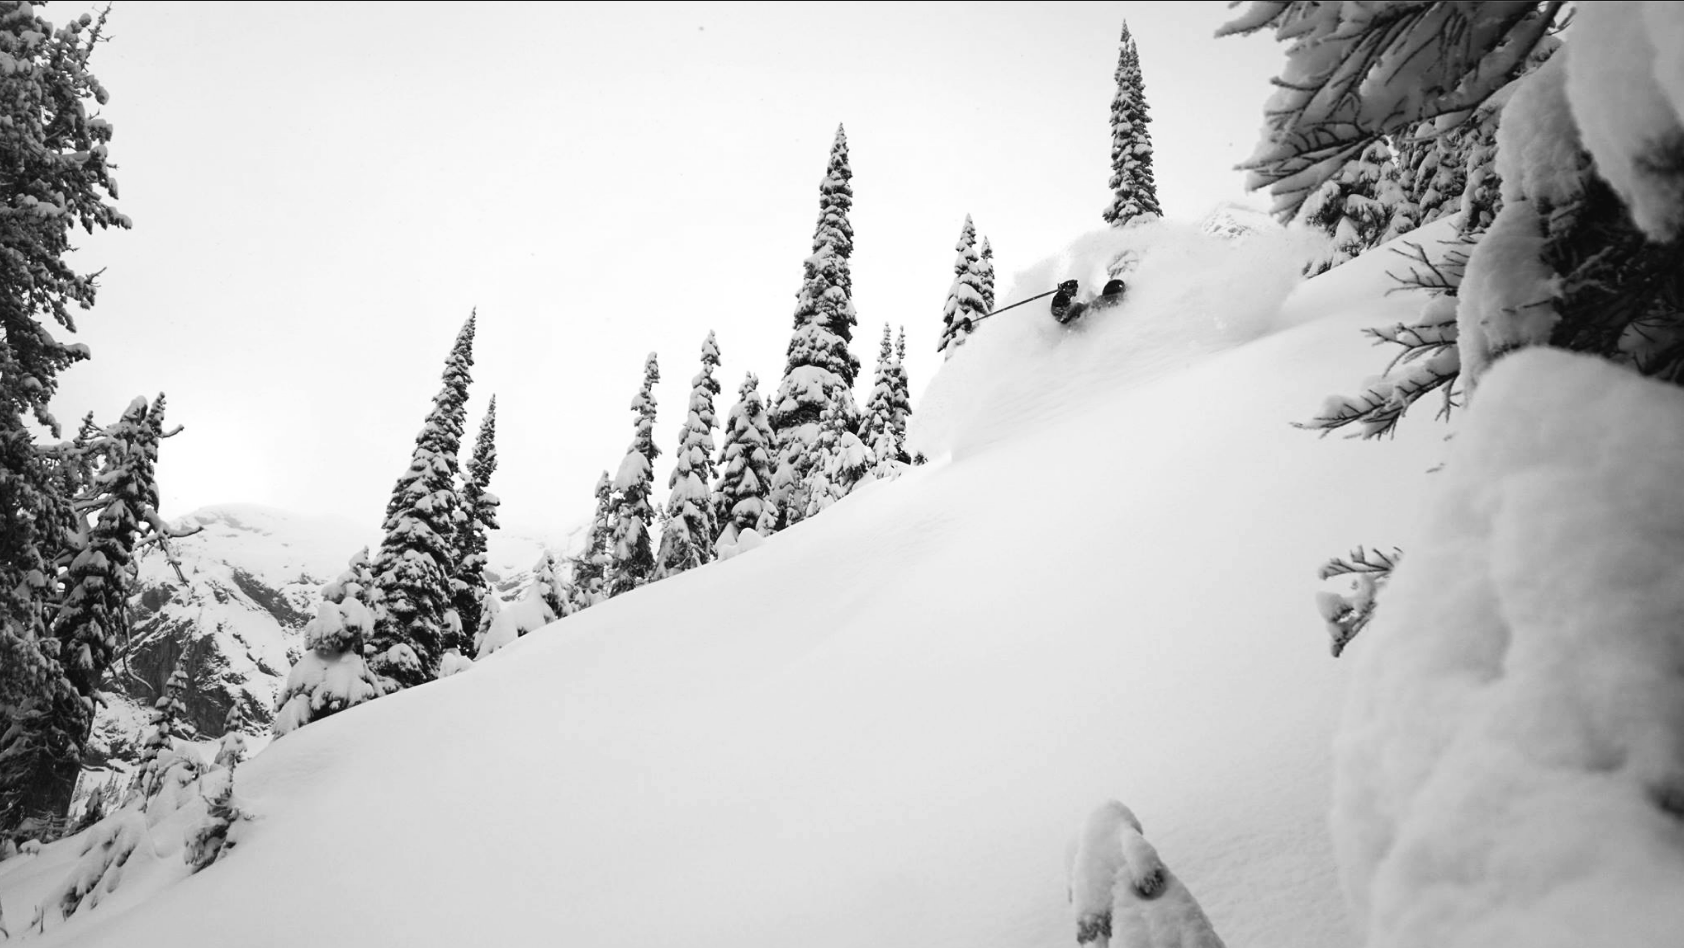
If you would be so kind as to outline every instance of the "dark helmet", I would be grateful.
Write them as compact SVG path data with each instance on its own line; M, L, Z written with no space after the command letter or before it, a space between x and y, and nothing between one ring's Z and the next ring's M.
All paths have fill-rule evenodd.
M1105 285L1101 294L1103 296L1110 296L1119 295L1123 293L1126 287L1124 282L1119 279L1111 279Z

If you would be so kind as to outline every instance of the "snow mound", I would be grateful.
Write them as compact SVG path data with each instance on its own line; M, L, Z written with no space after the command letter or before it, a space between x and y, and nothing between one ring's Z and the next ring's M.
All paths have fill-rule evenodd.
M1064 251L1018 274L998 308L1052 289L1062 280L1076 279L1082 287L1078 299L1091 299L1119 268L1129 287L1120 306L1090 312L1067 327L1050 318L1047 301L1038 300L985 320L937 374L910 420L909 447L932 458L950 452L959 455L1071 415L1075 406L1096 393L1140 384L1186 368L1203 358L1281 329L1280 305L1300 279L1303 262L1321 238L1298 230L1276 230L1239 243L1201 232L1196 226L1159 220L1091 232Z
M1369 932L1368 946L1669 946L1684 927L1684 635L1684 393L1589 357L1532 349L1503 359L1488 374L1445 468L1424 538L1408 550L1370 629L1353 649L1359 662L1338 746L1335 831L1345 885Z

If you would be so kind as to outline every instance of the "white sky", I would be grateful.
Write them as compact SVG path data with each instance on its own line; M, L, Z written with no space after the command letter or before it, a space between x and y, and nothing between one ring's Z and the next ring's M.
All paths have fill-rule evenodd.
M957 238L966 212L993 243L1002 281L1095 226L1108 198L1109 112L1120 22L1127 19L1141 49L1161 201L1168 217L1196 219L1221 200L1245 200L1234 164L1249 154L1281 52L1267 38L1211 39L1231 12L1224 3L886 5L171 4L120 2L93 68L109 91L121 207L135 229L81 238L83 264L105 268L98 306L78 319L94 359L67 372L54 410L68 426L87 409L109 422L135 394L169 393L169 419L187 429L162 447L160 477L167 517L210 503L249 501L377 525L438 385L444 356L471 306L480 309L468 443L490 393L498 394L500 467L493 481L507 527L554 530L588 514L598 473L616 467L632 435L628 408L649 350L661 355L659 499L703 338L713 328L723 351L721 417L751 368L769 393L780 375L830 141L838 122L846 123L854 176L855 282L863 404L883 322L906 326L914 399L940 365L935 346ZM84 8L59 2L43 12L58 23Z

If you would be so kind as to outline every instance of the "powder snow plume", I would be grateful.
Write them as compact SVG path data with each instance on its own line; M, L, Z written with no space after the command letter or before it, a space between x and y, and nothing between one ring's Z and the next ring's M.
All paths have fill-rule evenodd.
M1068 415L1072 404L1089 394L1137 384L1186 368L1201 358L1285 328L1280 305L1300 281L1303 263L1325 239L1300 228L1260 233L1240 243L1202 232L1197 226L1158 220L1087 233L1062 252L1018 273L996 309L1053 289L1061 280L1078 280L1080 301L1092 299L1113 273L1120 272L1128 287L1121 305L1091 312L1066 327L1050 318L1047 300L1037 300L983 321L936 376L912 416L909 444L931 458L949 452L959 455Z

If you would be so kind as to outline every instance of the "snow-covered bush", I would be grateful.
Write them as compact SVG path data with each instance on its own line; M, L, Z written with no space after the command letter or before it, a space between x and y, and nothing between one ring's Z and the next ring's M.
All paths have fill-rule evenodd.
M207 813L188 833L185 841L184 858L193 871L199 871L226 855L237 844L237 837L232 832L238 823L250 817L237 803L234 794L234 771L230 768L220 768L206 775L199 783L199 792L207 804Z
M1141 824L1129 808L1112 799L1092 811L1073 849L1069 870L1070 897L1075 915L1077 945L1110 948L1114 940L1119 948L1223 948L1223 944L1196 899L1144 838Z
M546 550L540 557L532 572L530 581L517 601L498 609L478 647L477 658L483 658L509 644L519 637L544 627L570 614L570 590L558 576L554 556Z
M1332 656L1339 657L1347 645L1369 624L1374 614L1376 594L1385 585L1402 554L1396 549L1389 553L1358 547L1348 557L1332 559L1321 567L1318 575L1322 579L1351 576L1350 593L1321 592L1317 596L1317 605L1328 631Z

